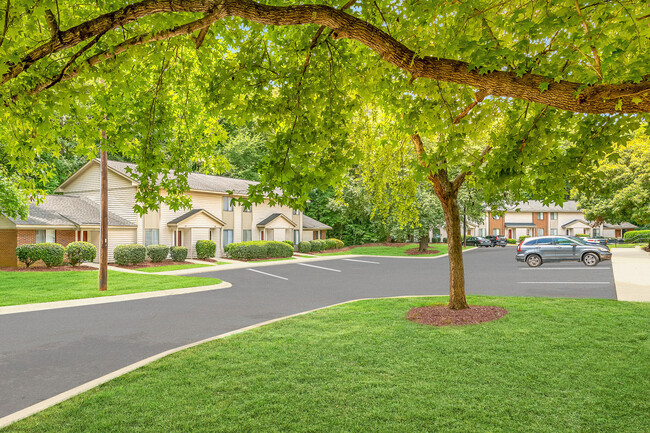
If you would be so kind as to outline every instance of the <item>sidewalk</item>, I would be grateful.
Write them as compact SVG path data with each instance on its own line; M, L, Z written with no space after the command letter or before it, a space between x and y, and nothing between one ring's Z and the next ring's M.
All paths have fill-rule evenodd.
M617 299L623 301L631 301L650 302L650 254L638 247L634 248L628 248L612 249L612 263L614 278L616 286Z

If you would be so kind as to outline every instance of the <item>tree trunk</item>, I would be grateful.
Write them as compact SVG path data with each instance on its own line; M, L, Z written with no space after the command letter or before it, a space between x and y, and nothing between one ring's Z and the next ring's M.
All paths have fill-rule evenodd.
M421 235L419 238L419 246L418 251L420 252L425 252L428 246L428 240L429 242L428 234L424 235Z
M469 308L465 295L464 274L464 269L462 251L462 244L460 222L460 216L457 199L457 191L448 191L446 195L439 196L444 213L447 231L448 249L448 254L450 270L450 288L449 309L457 310Z

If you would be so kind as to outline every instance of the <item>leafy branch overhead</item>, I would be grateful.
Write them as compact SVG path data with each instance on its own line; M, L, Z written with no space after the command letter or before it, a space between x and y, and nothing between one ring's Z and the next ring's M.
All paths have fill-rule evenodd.
M650 113L650 57L648 53L650 22L643 2L630 0L615 3L545 2L483 1L461 3L404 1L397 5L388 2L354 5L348 11L326 4L285 5L284 1L255 2L248 0L144 0L108 11L89 3L59 14L65 22L59 22L44 4L23 1L8 5L0 49L2 86L10 90L2 90L5 101L40 92L138 46L198 32L196 47L209 51L210 40L228 39L229 23L216 28L212 25L228 17L240 17L244 22L234 25L294 26L317 25L330 29L331 39L348 39L360 43L405 73L404 80L425 79L443 81L473 87L479 92L476 102L487 96L521 99L573 112L590 113ZM46 21L49 30L45 41L40 31L41 21ZM50 72L53 63L59 66L58 72Z

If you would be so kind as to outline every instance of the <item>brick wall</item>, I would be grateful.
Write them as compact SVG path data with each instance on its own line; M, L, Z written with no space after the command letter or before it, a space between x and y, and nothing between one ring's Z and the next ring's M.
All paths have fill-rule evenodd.
M327 237L327 231L325 230L321 230L321 235L320 239L326 239Z
M533 223L535 224L536 228L535 232L532 236L540 236L539 229L543 229L546 236L550 234L549 225L550 213L546 212L543 213L543 219L538 219L538 213L533 211Z
M505 235L505 217L502 217L498 219L494 219L492 213L490 212L488 213L489 221L489 229L487 235L492 235L493 233L493 229L499 229L501 234L501 235Z
M18 230L17 233L17 246L36 243L36 231L34 230Z
M0 229L0 267L17 267L16 251L17 231L14 229Z
M55 237L56 235L56 243L58 243L65 247L66 246L70 243L75 241L75 231L71 230L56 230Z

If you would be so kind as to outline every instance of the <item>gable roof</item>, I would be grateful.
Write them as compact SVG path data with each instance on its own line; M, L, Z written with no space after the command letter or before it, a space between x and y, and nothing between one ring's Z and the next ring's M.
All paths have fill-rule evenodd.
M203 209L193 209L188 212L168 222L167 225L170 226L176 225L188 219L197 214L201 213L207 216L212 219L220 225L225 226L225 222L220 219L209 212Z
M582 224L588 227L591 227L591 225L586 221L582 219L574 219L562 225L563 228L578 224Z
M95 203L88 199L82 197L66 195L51 195L45 197L42 203L39 204L31 203L29 207L29 214L26 220L15 218L8 218L17 225L48 226L68 227L73 228L84 225L100 225L100 207ZM109 226L113 226L136 227L136 224L129 221L109 211Z
M521 212L581 212L577 207L577 202L571 200L567 201L566 200L562 206L552 205L545 205L540 201L533 200L529 201L520 203L507 207L507 211L514 211L518 210Z
M303 214L303 229L312 230L328 230L333 228L329 226Z
M285 220L295 227L296 223L294 222L285 215L281 213L273 213L258 223L257 222L257 227L265 227L265 226L273 221L278 218L281 218Z

